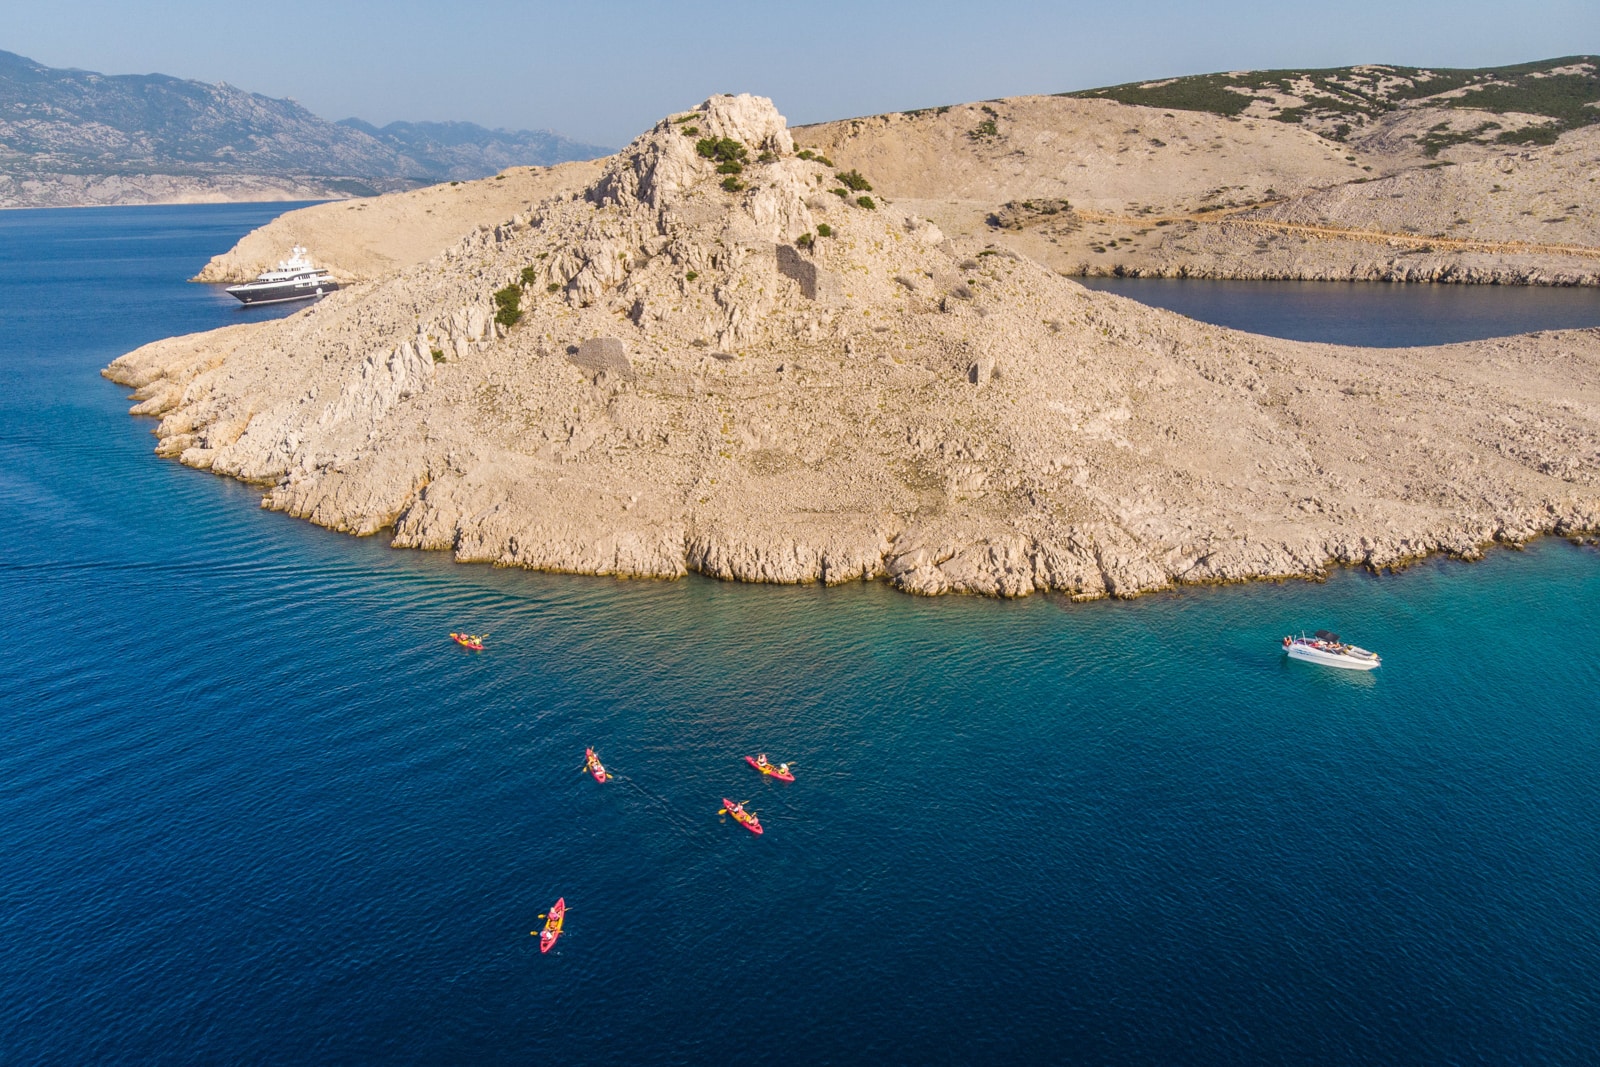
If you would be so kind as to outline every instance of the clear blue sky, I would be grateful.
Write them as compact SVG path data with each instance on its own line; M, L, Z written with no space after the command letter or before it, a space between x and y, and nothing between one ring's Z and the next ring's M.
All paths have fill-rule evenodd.
M1359 0L1349 3L1239 0L1108 0L1099 3L1014 0L771 3L608 0L604 3L406 0L166 0L156 5L115 0L0 0L0 47L44 63L117 73L163 73L231 84L268 95L293 97L327 119L357 116L370 121L464 119L495 127L552 128L585 141L620 146L659 117L721 91L770 95L793 124L1018 94L1055 92L1181 74L1245 68L1336 66L1365 61L1437 66L1496 65L1600 50L1600 0Z

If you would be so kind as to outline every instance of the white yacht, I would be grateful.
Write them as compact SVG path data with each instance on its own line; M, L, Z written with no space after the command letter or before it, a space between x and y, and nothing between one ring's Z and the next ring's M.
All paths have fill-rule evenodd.
M225 291L247 305L271 303L317 298L338 289L339 285L325 269L314 266L306 257L306 248L295 246L290 258L279 263L276 269L261 274L254 282L228 287Z
M1288 657L1328 666L1359 670L1372 670L1381 665L1381 659L1377 654L1350 644L1342 643L1338 635L1320 629L1311 637L1302 636L1297 637L1285 636L1283 640L1283 648Z

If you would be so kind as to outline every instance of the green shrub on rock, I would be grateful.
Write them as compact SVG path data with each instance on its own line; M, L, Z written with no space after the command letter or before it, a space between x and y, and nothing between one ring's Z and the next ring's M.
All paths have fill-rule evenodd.
M493 297L496 308L495 321L508 328L516 323L521 317L520 305L521 285L512 284L494 292Z
M742 164L747 161L748 152L741 142L730 138L703 138L696 143L696 149L699 155L719 163L735 163Z
M855 169L836 174L837 180L848 189L857 192L872 192L872 187L868 180Z

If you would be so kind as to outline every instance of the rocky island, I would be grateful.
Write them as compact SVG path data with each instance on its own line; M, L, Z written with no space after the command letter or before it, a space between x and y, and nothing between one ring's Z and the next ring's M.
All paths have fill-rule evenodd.
M117 359L104 374L135 390L133 413L156 417L159 454L263 487L263 504L330 528L493 564L589 574L670 578L690 572L748 581L833 583L879 579L916 594L1127 596L1184 583L1317 575L1334 563L1386 567L1436 551L1471 557L1490 544L1600 527L1600 330L1558 332L1424 349L1378 350L1289 342L1214 327L1083 288L1006 236L1024 229L941 224L931 196L900 198L915 166L881 177L860 141L809 129L800 149L775 106L760 97L722 95L664 121L600 164L531 172L513 209L470 182L455 192L503 212L436 248L403 225L342 267L354 284L293 316L157 342ZM360 230L357 205L330 203L272 224ZM1302 172L1333 173L1343 162L1307 141ZM1130 107L1106 101L1066 101L1075 109ZM214 275L253 266L241 255Z

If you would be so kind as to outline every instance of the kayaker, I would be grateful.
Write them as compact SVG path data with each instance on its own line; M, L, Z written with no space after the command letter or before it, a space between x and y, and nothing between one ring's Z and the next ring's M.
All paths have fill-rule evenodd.
M779 764L778 769L779 773L786 775L789 773L789 767L786 762Z
M766 755L763 753L758 755L757 760L758 766L765 768L768 764L768 760Z

